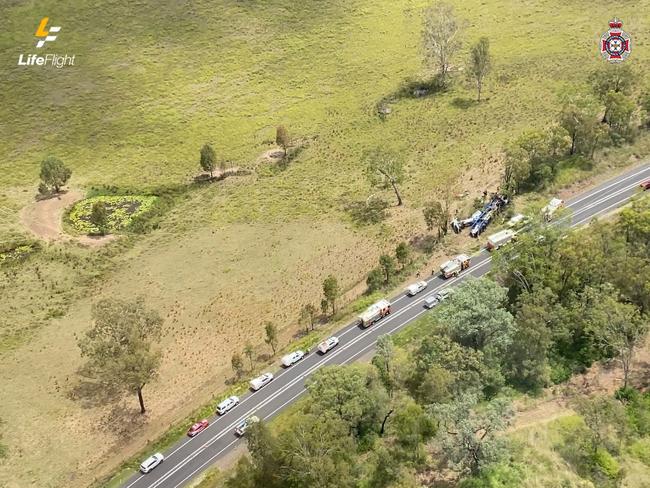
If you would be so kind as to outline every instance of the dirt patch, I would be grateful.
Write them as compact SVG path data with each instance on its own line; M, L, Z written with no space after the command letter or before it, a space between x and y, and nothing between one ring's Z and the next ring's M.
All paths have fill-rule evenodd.
M97 236L83 236L75 237L64 234L62 226L62 216L65 209L71 206L76 202L84 198L84 194L78 190L68 190L68 191L49 198L37 201L23 208L20 214L20 220L23 226L38 238L48 242L63 241L75 241L88 246L101 246L115 239L115 235Z

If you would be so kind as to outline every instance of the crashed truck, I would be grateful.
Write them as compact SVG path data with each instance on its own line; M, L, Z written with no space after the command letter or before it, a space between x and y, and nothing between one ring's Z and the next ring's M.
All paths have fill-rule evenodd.
M387 299L382 299L368 307L363 313L358 316L359 322L362 327L366 328L373 324L382 318L390 314L391 312L391 304Z
M454 218L451 223L452 230L456 233L460 233L465 227L471 227L470 232L471 237L478 237L487 227L490 222L509 202L508 196L501 194L493 193L489 202L482 209L475 212L469 218L461 220Z
M441 275L446 279L453 277L458 276L460 272L466 269L470 266L470 257L464 254L460 254L454 258L443 263L440 267Z

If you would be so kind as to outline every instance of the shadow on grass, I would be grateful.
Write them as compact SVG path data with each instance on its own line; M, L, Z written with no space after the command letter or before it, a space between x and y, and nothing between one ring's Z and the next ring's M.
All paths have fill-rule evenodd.
M83 378L67 392L67 397L72 400L80 404L82 408L89 409L103 406L120 401L123 395L117 388L113 388L108 385L97 382L90 379Z
M376 112L383 121L391 112L390 104L397 102L403 99L412 99L425 98L446 91L447 85L443 82L438 74L432 78L423 80L421 79L407 78L399 85L397 89L383 97L376 105Z
M468 98L456 97L451 101L451 105L456 108L464 110L478 105L479 103L477 100Z

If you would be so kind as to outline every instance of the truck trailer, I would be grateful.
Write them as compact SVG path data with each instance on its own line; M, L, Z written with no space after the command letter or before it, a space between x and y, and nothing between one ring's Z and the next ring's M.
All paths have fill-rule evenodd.
M489 251L497 249L512 240L516 235L514 231L507 229L496 233L488 237L486 246Z
M361 314L358 316L360 323L365 329L387 315L391 313L391 304L387 299L382 299L369 307Z

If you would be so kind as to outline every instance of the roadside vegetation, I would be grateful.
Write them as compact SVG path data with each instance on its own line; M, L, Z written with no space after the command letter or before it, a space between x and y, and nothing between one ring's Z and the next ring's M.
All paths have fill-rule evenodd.
M326 486L331 487L382 487L457 486L467 488L548 486L551 481L567 487L606 487L627 486L641 488L650 473L650 461L645 450L650 442L647 419L650 414L650 393L636 389L644 385L645 369L635 371L635 355L646 342L650 323L646 288L648 274L650 201L644 197L622 212L616 222L598 223L563 237L559 228L534 228L497 257L497 267L490 278L466 280L447 300L395 337L381 336L371 363L323 368L309 378L307 399L269 426L262 421L247 432L248 453L227 476L209 476L202 485L235 488ZM546 388L563 383L600 361L614 360L624 372L617 391L575 395L566 400L568 411L559 420L530 428L516 428L514 403L530 402ZM527 430L538 433L526 438Z
M200 0L187 3L76 2L73 9L48 0L38 5L13 3L2 8L11 28L0 32L0 50L13 57L17 43L31 43L32 22L47 8L51 18L66 18L59 41L84 60L83 69L62 72L45 83L36 70L8 69L0 100L0 148L12 170L0 172L0 365L8 392L0 401L9 456L0 469L1 483L82 486L78 473L93 468L101 478L122 462L121 452L135 453L234 381L295 341L307 348L355 307L361 308L462 244L446 235L450 218L481 202L483 193L505 184L518 194L554 191L593 174L635 163L649 151L646 52L638 49L628 63L632 83L612 82L588 41L610 15L609 7L550 1L543 5L497 1L435 4L427 0L302 2L271 0L258 4ZM79 387L85 379L77 374L87 362L77 344L97 324L92 311L99 301L129 300L141 293L163 321L157 379L146 384L146 414L141 414L134 394L89 399ZM35 212L66 197L75 196L63 217L63 232L43 240L26 222ZM90 44L81 25L95 25L97 10L121 27L119 35L103 23ZM648 8L647 1L620 9L635 37L646 35L632 14ZM553 378L578 368L582 359L550 359ZM62 224L58 207L38 223L45 231ZM51 425L49 442L32 435L31 424ZM574 26L557 31L557 18L577 19ZM101 239L116 232L120 239Z

